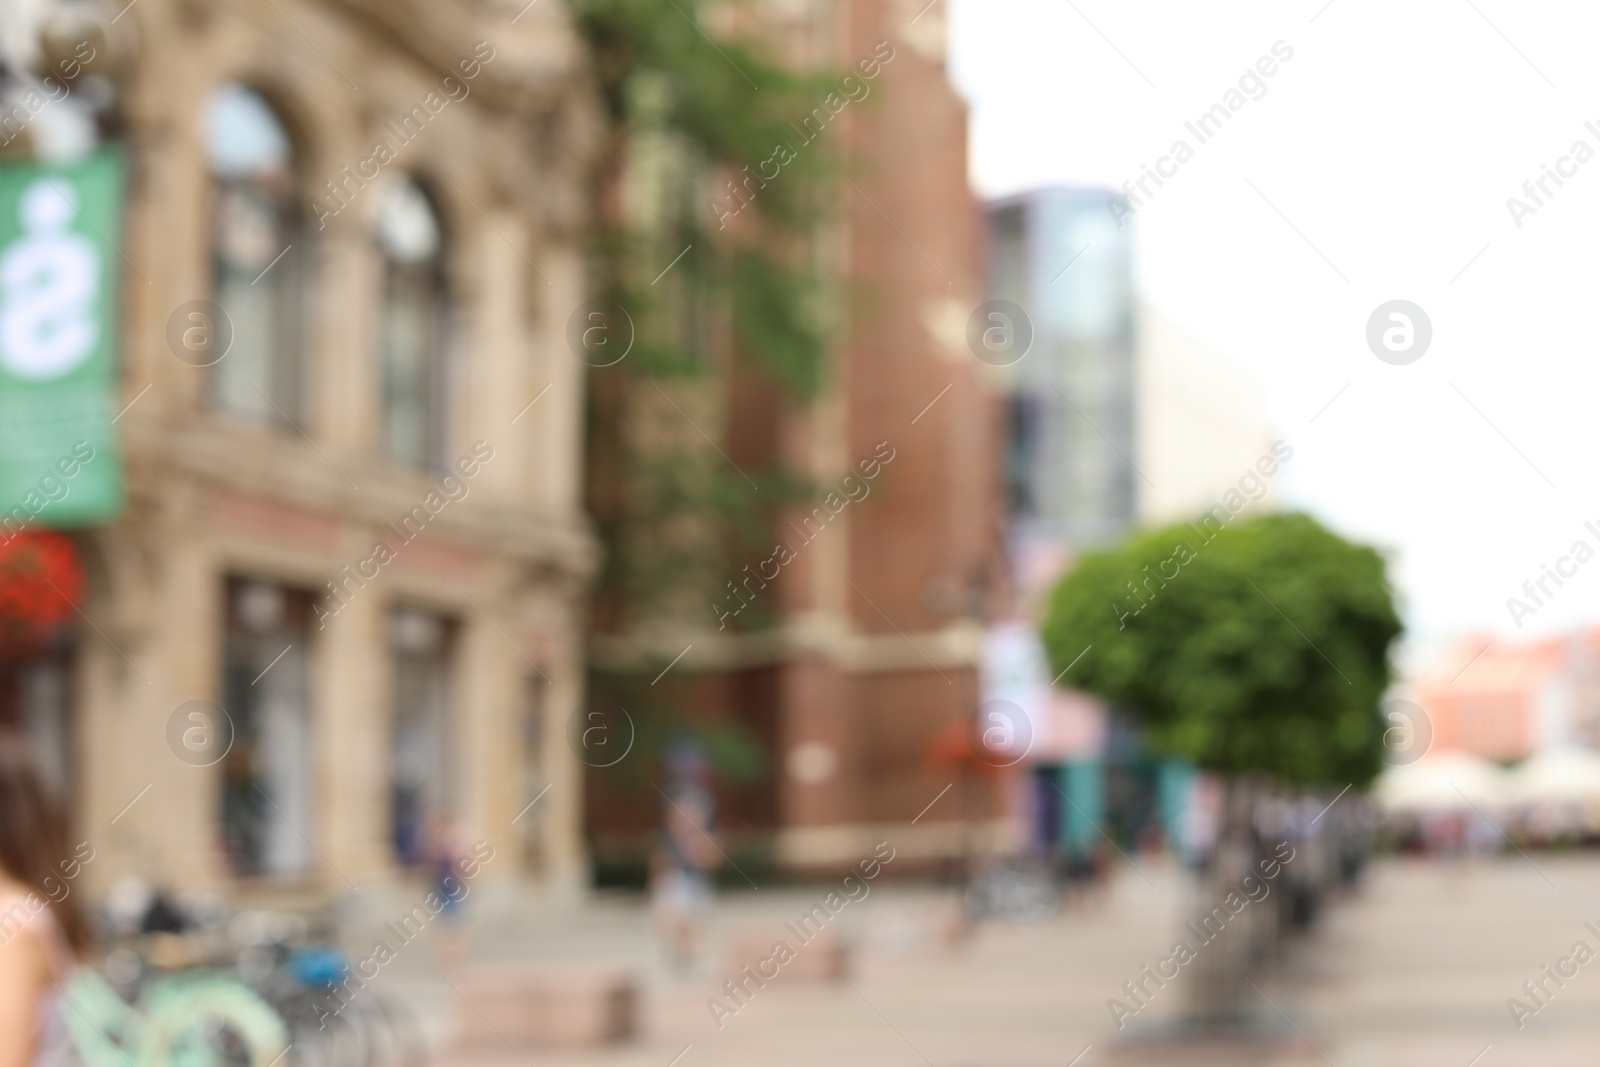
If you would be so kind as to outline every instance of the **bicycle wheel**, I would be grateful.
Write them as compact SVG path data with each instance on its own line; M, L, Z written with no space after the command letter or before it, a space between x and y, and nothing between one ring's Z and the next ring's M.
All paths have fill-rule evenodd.
M347 1010L351 1023L362 1031L367 1054L364 1067L421 1067L427 1060L425 1043L411 1015L388 998L370 989L353 1001Z
M325 991L311 993L312 1000L322 1005L317 1012L317 1037L324 1043L328 1067L363 1067L370 1061L370 1036L356 1017L356 1005L362 999L359 995L346 1004L337 994Z
M136 1067L271 1067L290 1047L286 1027L276 1012L252 990L233 979L209 973L197 973L162 979L152 984L140 998L139 1007L144 1020L137 1042Z
M359 1062L364 1055L360 1050L359 1035L354 1034L346 1021L331 1012L324 1012L317 994L299 989L280 992L269 999L284 1020L290 1036L291 1050L287 1062L290 1067L348 1067Z

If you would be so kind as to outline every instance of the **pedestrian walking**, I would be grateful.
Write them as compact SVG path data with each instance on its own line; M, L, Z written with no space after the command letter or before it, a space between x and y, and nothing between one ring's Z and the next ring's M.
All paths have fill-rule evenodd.
M711 876L721 857L714 840L715 828L714 780L711 765L699 743L684 739L668 749L668 783L663 792L660 833L652 865L651 900L656 924L670 963L681 972L693 966L698 941L711 902L712 890Z
M467 853L460 825L451 809L445 808L438 813L429 833L428 854L433 883L432 890L442 899L442 908L438 916L436 939L437 958L442 968L457 970L465 961L467 949L463 901L469 890L461 872Z

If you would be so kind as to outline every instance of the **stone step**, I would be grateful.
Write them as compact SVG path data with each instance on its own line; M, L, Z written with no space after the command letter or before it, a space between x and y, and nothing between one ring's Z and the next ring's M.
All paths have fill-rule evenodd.
M516 1046L594 1047L627 1040L636 1033L639 1000L636 977L627 969L597 965L555 965L507 964L476 966L455 981L462 996L458 1000L456 1040L463 1049L483 1049L511 1042Z

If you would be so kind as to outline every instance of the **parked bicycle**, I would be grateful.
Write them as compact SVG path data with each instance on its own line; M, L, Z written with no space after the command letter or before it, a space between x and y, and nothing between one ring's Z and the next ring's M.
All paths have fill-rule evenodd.
M86 1067L273 1067L289 1049L289 1034L280 1016L244 984L224 973L197 971L161 977L146 984L134 1005L127 1004L99 973L81 967L65 992L64 1018L74 1046Z
M107 979L85 976L77 1031L99 1032L99 1041L86 1036L88 1067L420 1067L426 1060L425 1045L410 1015L372 985L346 984L350 974L344 954L311 936L311 923L299 915L258 910L232 914L218 897L198 895L177 902L149 887L129 884L114 889L105 920L108 937L117 947L106 960ZM96 1060L94 1056L137 1047L141 1039L162 1060ZM189 1028L170 1040L146 1034L164 1034L180 1022ZM274 1048L272 1034L283 1036L282 1046ZM270 1015L276 1031L262 1019Z
M351 973L345 954L323 945L305 945L297 927L282 922L282 916L255 916L258 924L240 961L239 973L284 1019L295 1047L294 1060L304 1067L420 1067L427 1060L424 1042L410 1015L382 991L369 984L346 985Z

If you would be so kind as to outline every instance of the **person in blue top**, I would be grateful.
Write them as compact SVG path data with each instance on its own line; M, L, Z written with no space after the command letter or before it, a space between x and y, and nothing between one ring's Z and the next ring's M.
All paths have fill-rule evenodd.
M442 906L437 918L436 949L439 963L448 969L458 969L465 961L467 947L462 902L468 891L462 876L462 865L467 855L460 826L451 807L442 807L430 828L427 858L431 876L431 890L441 898Z
M697 941L712 899L712 874L721 858L714 837L716 831L714 781L711 764L699 742L686 738L669 745L666 756L668 780L661 792L661 823L653 860L650 893L655 922L670 963L681 972L693 966Z

